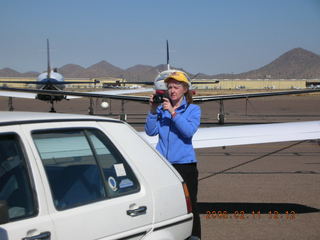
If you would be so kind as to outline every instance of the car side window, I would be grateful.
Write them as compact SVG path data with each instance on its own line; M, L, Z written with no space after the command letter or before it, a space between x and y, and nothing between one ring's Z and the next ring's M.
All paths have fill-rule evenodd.
M45 169L50 186L55 206L59 210L70 208L109 198L117 197L139 191L140 187L138 182L132 170L120 153L104 133L96 129L89 128L87 129L64 129L34 132L32 135Z
M19 139L16 134L4 134L0 136L0 201L6 206L8 218L9 221L26 218L33 216L37 214L37 208L35 203L25 158L23 153Z

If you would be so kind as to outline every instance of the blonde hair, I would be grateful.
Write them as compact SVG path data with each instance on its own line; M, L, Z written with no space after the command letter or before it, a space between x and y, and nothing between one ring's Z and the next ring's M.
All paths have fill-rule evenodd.
M187 91L184 95L188 104L191 104L193 101L193 96L192 98L193 94L192 92L189 88L189 84L188 84L184 82L182 82L182 84L187 90Z

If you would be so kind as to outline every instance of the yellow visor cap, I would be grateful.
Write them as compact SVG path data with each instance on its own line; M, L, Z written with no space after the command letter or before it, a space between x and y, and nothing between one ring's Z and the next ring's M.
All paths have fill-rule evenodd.
M182 72L177 71L172 73L169 76L164 79L164 82L166 82L170 79L173 79L180 82L184 82L188 84L190 84L190 83L186 75Z

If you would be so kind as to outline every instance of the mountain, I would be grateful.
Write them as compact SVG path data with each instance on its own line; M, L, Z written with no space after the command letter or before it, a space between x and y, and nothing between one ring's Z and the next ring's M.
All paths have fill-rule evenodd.
M320 78L320 55L318 55L302 48L295 48L283 54L279 57L270 63L258 69L238 74L229 74L207 75L204 77L209 78L224 78L233 79L237 78L242 79L257 79L262 78L285 79L305 79Z
M100 62L93 65L87 68L86 70L91 77L111 77L120 78L123 76L124 72L124 70L113 65L105 61L100 61Z
M105 61L101 61L87 68L85 68L79 65L73 64L69 64L65 65L58 69L58 73L59 72L66 78L88 78L109 77L114 77L118 78L123 76L124 72L125 71Z
M158 74L159 72L157 68L151 66L145 65L136 65L132 67L125 70L124 78L129 80L133 82L140 81L150 81L150 79L154 79Z
M300 79L309 78L320 77L320 56L304 49L300 48L295 48L285 53L275 60L269 64L262 67L256 70L250 71L246 73L242 73L243 78L262 78L269 75L273 78L282 79L290 79L295 78Z
M305 79L320 78L320 56L302 48L295 48L283 54L270 63L258 69L238 74L226 74L208 75L204 73L199 73L194 77L200 79L221 79L225 78L230 79L257 79L262 78L285 79ZM85 69L81 65L69 64L65 65L57 70L67 78L92 78L107 77L124 78L130 81L153 81L157 74L167 68L167 66L163 64L155 66L143 65L136 65L125 70L115 66L105 61L101 61ZM35 77L40 73L33 72L21 73L9 68L0 69L0 77ZM180 68L180 70L187 72L192 79L193 75L185 70ZM179 69L179 68L172 67L172 68Z
M31 78L35 78L40 74L38 72L32 71L28 71L30 72L27 72L20 74L24 77Z
M10 68L2 68L4 69L0 69L0 76L5 77L20 77L21 75L22 74Z
M81 78L88 78L89 76L89 75L86 70L87 69L79 65L73 64L68 64L58 69L58 72L62 74L65 78L75 78L81 76Z

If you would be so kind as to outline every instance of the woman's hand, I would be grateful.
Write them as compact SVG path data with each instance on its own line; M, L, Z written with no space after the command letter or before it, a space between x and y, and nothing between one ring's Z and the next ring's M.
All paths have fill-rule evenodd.
M150 111L152 114L156 114L156 110L159 104L158 103L154 103L153 99L154 99L155 94L153 94L150 96L149 103L150 107Z
M175 111L175 110L172 105L169 99L167 98L163 98L164 102L162 104L164 110L167 110L171 113L169 114L173 114Z

